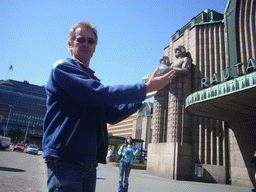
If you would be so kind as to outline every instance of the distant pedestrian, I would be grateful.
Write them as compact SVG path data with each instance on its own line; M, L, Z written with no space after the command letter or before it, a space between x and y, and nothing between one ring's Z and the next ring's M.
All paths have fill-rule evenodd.
M109 146L107 156L107 162L109 162L112 157L113 152Z
M130 172L133 165L133 155L135 155L135 157L138 153L139 151L138 147L137 149L133 146L132 145L132 137L128 136L126 139L126 144L121 146L118 152L119 155L122 155L122 157L120 161L119 170L119 179L118 192L127 192L129 183L128 182Z

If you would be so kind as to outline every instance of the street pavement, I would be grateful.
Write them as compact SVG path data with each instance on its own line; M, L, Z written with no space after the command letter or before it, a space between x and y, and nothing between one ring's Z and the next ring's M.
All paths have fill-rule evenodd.
M162 178L154 176L147 174L145 170L132 169L130 174L129 181L129 192L147 192L184 192L251 192L252 189L247 187L242 187L227 185L217 184L213 184L197 182L181 181L176 181ZM111 165L99 165L98 170L96 192L113 192L117 191L118 185L118 176L119 168Z
M41 152L37 155L28 154L24 152L18 151L13 152L11 147L11 149L3 150L0 151L0 192L43 192L47 191L46 182L46 173L45 164L43 161L42 154Z
M46 166L42 157L42 152L37 156L16 152L7 151L7 152L0 151L0 192L17 192L15 191L24 192L31 191L36 192L47 192L46 182L47 180L47 173ZM227 185L185 181L175 181L154 176L147 174L145 170L132 169L129 178L129 192L141 192L145 191L150 192L166 192L164 191L173 192L251 192L252 188ZM119 168L109 164L105 165L99 164L97 171L97 179L96 192L117 192L118 182ZM17 154L20 158L19 161L21 164L17 166L17 162L13 158L15 154L15 159L17 159ZM24 162L23 158L30 162Z

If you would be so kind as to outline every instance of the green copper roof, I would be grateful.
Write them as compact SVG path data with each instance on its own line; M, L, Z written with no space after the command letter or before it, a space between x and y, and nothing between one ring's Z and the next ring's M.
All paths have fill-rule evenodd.
M195 17L191 19L191 21L179 30L173 35L172 36L172 41L174 41L176 40L184 34L185 30L189 29L195 26L196 25L201 25L210 24L218 22L224 22L224 15L212 10L208 9L206 9L206 10L202 12L198 15Z

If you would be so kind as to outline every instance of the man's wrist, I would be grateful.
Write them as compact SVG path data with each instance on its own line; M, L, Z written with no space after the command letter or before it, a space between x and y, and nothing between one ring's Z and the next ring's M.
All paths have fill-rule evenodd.
M146 84L145 82L146 88L146 93L149 93L153 91L150 91L150 86L148 82Z

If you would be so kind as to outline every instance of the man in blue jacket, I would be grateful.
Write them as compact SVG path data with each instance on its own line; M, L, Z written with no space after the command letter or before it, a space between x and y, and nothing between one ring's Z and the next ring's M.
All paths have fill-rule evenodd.
M139 83L132 85L105 86L101 84L99 79L94 75L94 71L89 67L90 61L96 48L97 40L97 30L91 23L81 21L72 26L68 35L68 47L72 55L72 58L57 61L53 66L50 76L45 88L47 97L47 111L44 120L43 147L44 155L47 164L48 174L47 188L51 191L82 191L91 192L95 191L96 181L96 168L99 162L105 164L108 146L108 142L107 123L115 123L124 119L135 112L141 107L144 100L155 95L157 91L169 83L175 74L174 70L161 77L156 76L159 71L158 67L147 83Z

